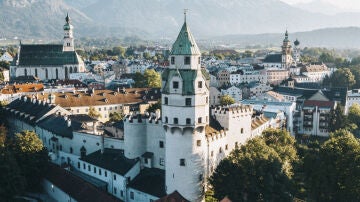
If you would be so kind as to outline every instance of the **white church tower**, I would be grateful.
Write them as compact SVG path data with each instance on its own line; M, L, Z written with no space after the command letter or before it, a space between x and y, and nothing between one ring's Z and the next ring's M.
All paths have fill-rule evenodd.
M176 190L189 201L201 201L203 198L204 186L207 164L206 160L207 152L207 144L205 134L205 128L209 123L209 80L207 79L205 70L202 70L200 61L201 53L186 22L186 12L185 14L185 21L175 42L170 53L170 67L163 72L162 77L162 116L163 126L165 130L166 146L165 144L166 192L169 194Z
M286 69L290 68L290 67L293 62L292 53L292 49L290 40L288 38L288 32L286 29L285 36L285 37L283 41L282 50L282 68Z
M63 48L63 51L73 51L75 50L74 47L73 28L73 26L71 24L70 18L68 14L67 15L65 19L66 22L63 28L64 30Z

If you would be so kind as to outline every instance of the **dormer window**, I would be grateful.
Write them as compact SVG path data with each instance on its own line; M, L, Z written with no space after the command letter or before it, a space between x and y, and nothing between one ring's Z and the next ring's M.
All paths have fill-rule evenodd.
M184 58L184 64L186 65L190 65L190 58L191 57L187 56Z
M174 89L178 89L179 87L179 82L178 81L174 81L173 83L173 87Z
M175 63L175 57L173 57L175 56L171 57L171 64L174 65Z

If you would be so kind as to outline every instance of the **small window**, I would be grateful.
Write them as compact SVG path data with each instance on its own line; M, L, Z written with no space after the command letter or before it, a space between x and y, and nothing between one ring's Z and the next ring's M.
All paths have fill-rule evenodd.
M117 189L118 188L114 187L114 192L115 196L117 193Z
M80 166L80 162L78 162L78 169L80 169L81 165Z
M199 117L198 119L198 123L202 123L202 117Z
M159 146L160 148L164 148L164 142L163 141L159 141Z
M197 140L197 146L201 146L201 140Z
M113 179L116 180L116 175L114 173Z
M186 65L190 65L190 58L191 57L187 56L184 58L184 64Z
M148 158L145 158L144 161L145 164L148 164Z
M191 98L186 98L185 101L185 105L187 106L191 106L191 100L192 102Z
M171 64L174 65L175 63L175 57L171 57Z
M120 196L123 197L124 193L121 189L120 194Z
M71 146L70 148L70 152L72 155L73 151L73 148Z
M241 128L241 134L243 134L244 130L243 132L243 128Z
M168 123L168 117L165 117L165 123Z
M164 102L167 106L168 102L168 97L165 97L164 100Z
M185 166L185 159L180 159L180 166Z
M208 104L208 97L206 97L206 104Z
M225 150L228 150L228 144L225 145Z
M198 88L202 88L203 84L202 86L202 81L199 81L198 84Z
M88 171L91 171L91 168L89 164L88 167Z
M99 171L99 175L102 175L102 172L100 168L99 167L98 173Z
M94 173L96 173L96 167L94 167L93 170Z
M198 60L198 64L201 64L201 58L199 56Z
M174 118L173 120L174 124L178 124L178 118Z
M178 81L174 81L173 83L173 87L174 89L178 89L179 87L179 82Z
M164 158L160 158L159 163L162 167L163 166L165 165L165 161Z
M220 147L219 149L219 153L222 153L222 148Z
M189 124L187 125L191 124L191 119L189 118L186 119L186 124Z
M107 177L107 171L104 172L105 177Z
M130 194L130 199L134 200L134 192L131 191Z
M83 164L83 168L85 171L86 167L86 164L84 162Z
M211 151L211 157L213 157L214 153L215 152Z

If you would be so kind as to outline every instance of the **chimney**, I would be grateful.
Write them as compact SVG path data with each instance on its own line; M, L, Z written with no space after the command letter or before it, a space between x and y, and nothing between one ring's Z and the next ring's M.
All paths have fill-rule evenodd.
M95 136L97 133L97 128L96 127L97 123L95 120L93 123L93 132Z
M104 133L102 133L101 136L101 154L104 154Z
M71 121L69 117L67 120L67 127L71 127Z

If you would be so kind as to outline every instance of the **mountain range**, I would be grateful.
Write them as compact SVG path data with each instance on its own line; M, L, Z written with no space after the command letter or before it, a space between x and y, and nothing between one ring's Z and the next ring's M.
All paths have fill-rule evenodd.
M347 27L351 26L360 27L360 20L360 13L338 13L331 15L311 11L287 4L279 0L156 0L0 0L0 38L15 38L52 40L61 39L65 15L68 11L75 29L76 38L85 37L93 38L137 36L144 39L174 39L184 20L183 9L188 8L187 20L196 38L205 38L218 39L224 36L249 36L261 33L282 33L287 29L291 32L309 31L316 29L321 29L323 33L328 27ZM355 28L345 28L343 32L335 32L346 37L352 37L356 40L355 36L346 36L349 32L356 33ZM337 39L335 35L334 40L338 45Z

